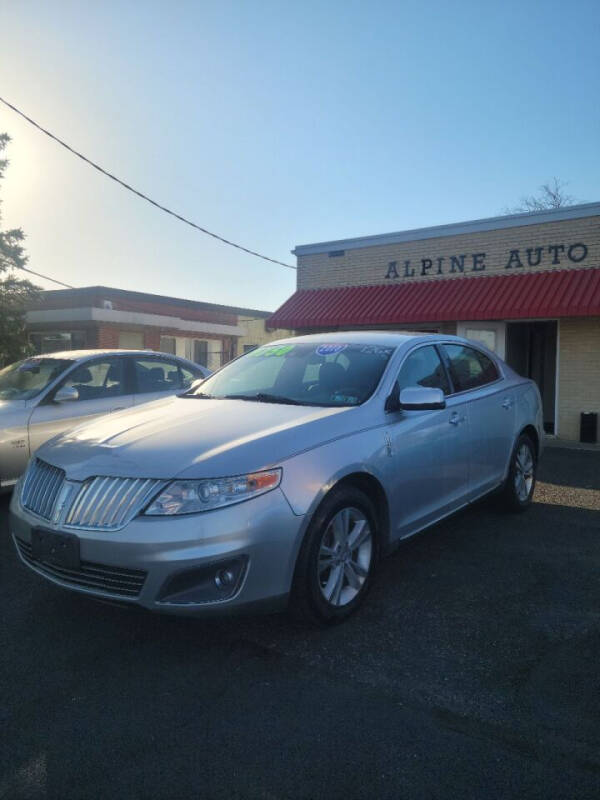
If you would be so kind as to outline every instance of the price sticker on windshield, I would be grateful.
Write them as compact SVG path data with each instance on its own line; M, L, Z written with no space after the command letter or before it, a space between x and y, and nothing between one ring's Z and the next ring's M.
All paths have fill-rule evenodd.
M317 347L316 352L317 355L322 356L334 355L339 353L346 349L347 345L345 344L322 344Z
M261 356L265 357L278 356L283 356L293 350L295 346L293 345L282 345L280 346L270 346L258 348L250 352L247 356L256 357Z

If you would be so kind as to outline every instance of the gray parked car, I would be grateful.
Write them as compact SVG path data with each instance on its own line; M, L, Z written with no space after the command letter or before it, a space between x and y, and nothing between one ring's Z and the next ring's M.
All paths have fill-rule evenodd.
M543 435L540 396L534 383L519 376L493 354L471 342L451 336L353 332L299 337L264 346L236 359L189 393L94 421L57 438L40 449L12 497L10 527L19 555L28 566L55 583L100 598L118 600L162 612L197 614L261 606L290 608L306 617L326 624L343 619L363 601L378 559L404 539L492 491L501 489L507 509L523 510L531 503Z
M85 420L184 391L194 382L211 374L207 369L182 358L148 351L114 350L84 350L60 352L28 358L0 370L0 490L11 488L25 469L30 456L42 443Z

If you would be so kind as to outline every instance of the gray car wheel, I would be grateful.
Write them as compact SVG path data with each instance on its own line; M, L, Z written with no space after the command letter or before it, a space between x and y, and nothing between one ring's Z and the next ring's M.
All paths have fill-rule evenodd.
M361 490L343 486L332 491L320 505L308 529L297 563L291 597L290 608L294 616L322 624L334 624L346 618L362 603L369 587L378 552L377 516L370 499Z
M523 511L531 504L535 487L537 466L536 451L535 447L529 436L522 434L517 441L511 459L508 476L503 490L503 500L510 511Z

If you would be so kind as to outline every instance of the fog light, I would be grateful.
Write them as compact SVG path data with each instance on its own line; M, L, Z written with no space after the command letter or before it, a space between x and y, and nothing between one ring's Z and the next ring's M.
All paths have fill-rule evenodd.
M235 575L231 569L221 569L216 573L215 578L215 585L220 589L226 589L234 583L235 579Z
M184 571L170 577L162 588L159 597L159 602L173 604L185 605L222 602L234 596L241 586L246 570L248 561L247 556L238 556L227 560L211 563Z

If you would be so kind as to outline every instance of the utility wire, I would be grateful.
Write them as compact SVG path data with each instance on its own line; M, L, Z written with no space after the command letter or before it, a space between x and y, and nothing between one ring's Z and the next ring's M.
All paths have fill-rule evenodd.
M17 266L17 268L31 274L49 281L60 285L70 289L76 288L71 285L29 269L23 266Z
M40 131L52 139L73 154L104 175L157 208L205 234L225 244L264 260L287 268L296 270L295 266L277 260L242 246L208 230L155 201L140 191L125 182L76 150L51 132L43 127L19 109L0 96L0 101Z

